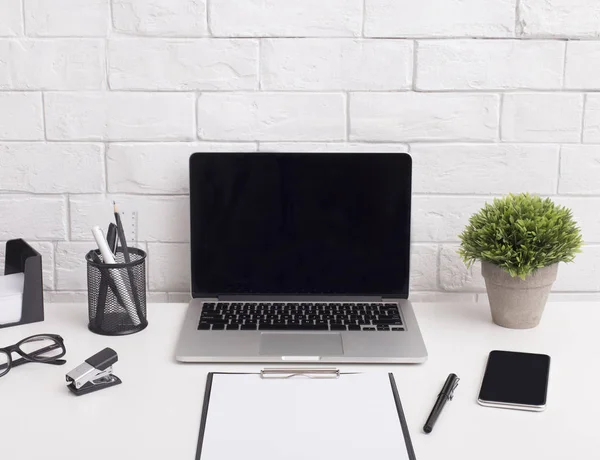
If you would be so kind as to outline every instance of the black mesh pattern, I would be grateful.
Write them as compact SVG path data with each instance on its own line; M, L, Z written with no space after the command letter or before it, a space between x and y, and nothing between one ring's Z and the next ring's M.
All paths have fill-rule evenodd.
M91 251L86 255L88 283L89 329L93 332L104 335L122 335L134 333L142 330L147 326L146 293L146 253L142 250L135 248L129 248L130 262L125 264L122 248L118 248L115 256L116 264L106 264L94 262L93 252L102 260L99 250Z

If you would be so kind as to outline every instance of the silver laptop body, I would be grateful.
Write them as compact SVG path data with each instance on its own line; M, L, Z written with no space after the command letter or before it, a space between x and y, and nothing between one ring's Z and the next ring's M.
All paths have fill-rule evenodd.
M196 153L190 159L190 176L192 295L176 348L176 360L183 362L331 363L419 363L427 360L427 351L408 294L410 230L411 160L408 154L387 154L253 153ZM369 292L381 286L391 295ZM381 229L381 238L372 228ZM322 209L311 211L313 205Z

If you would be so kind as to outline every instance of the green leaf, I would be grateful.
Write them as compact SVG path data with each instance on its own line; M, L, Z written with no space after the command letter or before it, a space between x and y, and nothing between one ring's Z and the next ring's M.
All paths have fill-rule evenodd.
M556 204L550 199L524 193L517 195L510 194L502 198L495 198L492 203L486 203L483 208L469 219L469 223L460 236L461 246L458 252L468 267L476 260L487 261L504 269L512 276L524 279L538 269L560 262L571 262L577 253L581 252L583 242L580 230L573 218L571 210Z

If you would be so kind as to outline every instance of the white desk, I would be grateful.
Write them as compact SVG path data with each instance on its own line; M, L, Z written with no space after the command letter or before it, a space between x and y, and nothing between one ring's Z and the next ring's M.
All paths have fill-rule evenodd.
M491 323L488 307L480 305L416 304L415 308L429 352L429 361L420 365L372 366L343 366L345 370L390 370L395 374L418 460L461 459L529 459L600 459L600 398L600 303L549 303L541 325L537 329L524 331L503 329ZM58 333L66 340L68 364L61 366L29 364L15 368L0 380L0 459L5 460L31 460L50 459L73 460L137 459L152 460L194 460L206 373L217 370L258 371L260 365L217 365L177 364L173 358L174 347L185 309L181 304L156 304L149 307L149 327L139 334L122 337L106 337L92 334L87 329L87 309L85 305L46 305L46 322L0 330L0 346L6 346L35 333ZM547 411L540 413L484 408L475 402L487 355L492 348L545 353L552 357ZM114 348L120 356L114 370L124 384L80 397L73 396L67 389L64 377L67 372L106 346ZM450 372L456 372L461 379L453 401L446 406L431 435L422 434L421 428L445 379Z

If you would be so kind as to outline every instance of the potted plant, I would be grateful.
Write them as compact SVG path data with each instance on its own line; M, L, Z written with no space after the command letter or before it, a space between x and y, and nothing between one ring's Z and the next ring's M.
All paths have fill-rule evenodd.
M517 195L511 194L487 204L477 213L473 215L464 231L460 236L461 244L459 253L468 267L476 260L482 261L482 274L485 280L493 321L503 327L523 329L535 327L539 324L551 287L557 277L558 262L571 262L580 250L582 243L581 233L569 209L557 205L551 200L525 193Z

